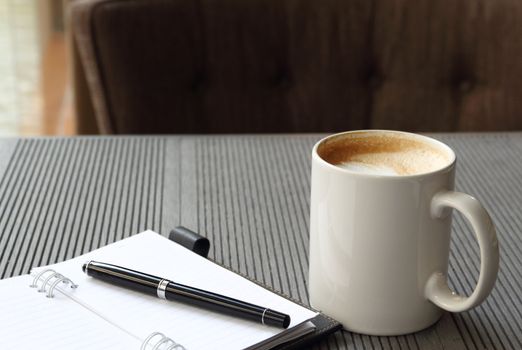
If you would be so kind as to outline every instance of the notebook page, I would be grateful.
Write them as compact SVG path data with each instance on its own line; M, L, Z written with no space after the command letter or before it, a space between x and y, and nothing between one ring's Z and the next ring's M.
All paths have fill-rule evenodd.
M32 282L32 277L27 275L0 280L0 349L41 349L45 350L66 349L86 350L91 349L139 349L141 343L115 328L110 327L102 320L94 314L88 311L58 292L56 293L54 298L47 298L44 293L38 293L36 289L28 287Z
M280 329L174 302L164 300L110 285L87 276L82 272L81 267L87 260L95 260L122 266L159 276L184 284L211 291L289 314L291 318L291 327L315 316L315 313L273 293L240 276L201 257L160 235L148 231L99 249L80 257L52 266L68 276L81 286L76 296L95 308L102 311L112 319L126 329L141 337L155 331L160 331L189 349L225 348L230 349L242 349L279 333Z

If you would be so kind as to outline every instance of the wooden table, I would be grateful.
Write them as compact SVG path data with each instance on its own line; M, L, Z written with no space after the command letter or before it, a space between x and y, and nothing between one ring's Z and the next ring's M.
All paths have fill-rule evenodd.
M259 136L191 136L0 139L0 273L2 278L29 272L31 267L64 260L149 228L167 235L172 227L182 224L207 236L212 241L211 258L307 303L308 231L311 147L320 135L273 135ZM491 297L481 306L469 312L458 314L447 314L433 327L412 335L396 337L369 337L341 331L316 346L321 349L349 348L354 349L443 349L522 348L522 240L522 133L448 134L434 136L454 147L459 158L457 188L474 195L488 208L497 226L501 250L501 267L498 281ZM450 278L455 289L464 293L471 292L478 274L478 247L466 222L458 214L455 218L450 263Z

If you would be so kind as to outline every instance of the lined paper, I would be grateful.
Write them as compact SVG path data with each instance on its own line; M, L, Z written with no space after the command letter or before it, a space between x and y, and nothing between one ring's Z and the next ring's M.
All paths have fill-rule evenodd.
M140 342L130 337L116 328L112 327L93 313L88 311L59 292L55 293L55 298L47 298L45 293L38 293L36 289L28 287L32 282L32 276L26 275L0 281L0 349L41 349L45 350L66 349L86 350L91 349L139 349ZM75 289L66 292L74 293Z
M172 280L184 284L218 293L289 314L291 318L290 328L318 314L277 295L236 274L209 261L160 235L150 231L142 233L104 247L82 256L59 264L48 266L67 276L80 285L75 296L142 339L154 331L162 332L187 348L192 350L214 348L241 349L259 342L282 331L274 327L267 326L175 302L163 300L102 282L89 277L82 272L81 266L88 260L95 260L122 266Z

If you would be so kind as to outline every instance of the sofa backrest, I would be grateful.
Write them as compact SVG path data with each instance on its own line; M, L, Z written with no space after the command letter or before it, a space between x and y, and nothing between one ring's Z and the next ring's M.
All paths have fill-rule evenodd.
M353 129L378 128L418 131L522 130L522 2L515 0L478 1L470 0L193 0L95 0L72 2L72 21L74 38L79 50L80 62L94 108L98 128L104 133L224 133L247 132L330 132Z

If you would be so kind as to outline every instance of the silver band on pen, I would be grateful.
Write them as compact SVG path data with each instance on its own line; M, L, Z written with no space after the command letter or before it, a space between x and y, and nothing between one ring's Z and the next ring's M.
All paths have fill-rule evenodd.
M169 282L169 280L163 279L158 283L157 292L157 294L158 298L166 300L166 296L165 294L167 286Z
M268 308L265 308L262 314L262 316L261 321L264 326L265 324L264 320L265 314L267 312Z

